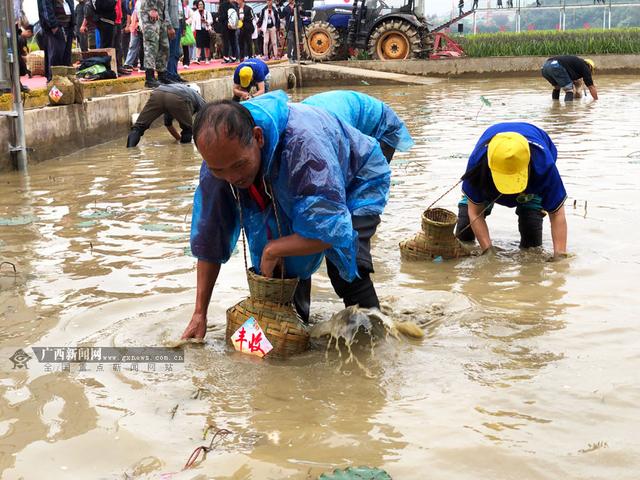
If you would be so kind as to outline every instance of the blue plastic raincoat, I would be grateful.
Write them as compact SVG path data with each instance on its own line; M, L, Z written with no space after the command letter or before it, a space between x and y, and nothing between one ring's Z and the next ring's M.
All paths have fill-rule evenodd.
M408 151L414 143L404 123L389 106L375 98L359 92L344 90L338 90L316 94L305 99L301 103L318 107L330 112L365 134L385 143L399 151Z
M324 254L336 265L342 278L352 282L356 277L357 232L352 227L352 216L381 214L388 200L390 181L390 170L377 142L325 111L307 105L287 103L287 95L280 90L259 97L243 104L250 112L257 126L263 129L265 141L261 154L262 165L260 174L268 192L272 192L273 200L263 212L245 190L235 190L226 182L212 176L203 162L200 173L200 183L195 193L191 230L191 250L196 258L215 263L225 263L230 257L240 234L239 203L242 209L242 220L248 239L252 264L258 270L264 247L269 240L295 233L307 238L318 239L331 245L323 254L285 258L286 276L308 279L319 266ZM277 205L278 218L274 215L273 204Z

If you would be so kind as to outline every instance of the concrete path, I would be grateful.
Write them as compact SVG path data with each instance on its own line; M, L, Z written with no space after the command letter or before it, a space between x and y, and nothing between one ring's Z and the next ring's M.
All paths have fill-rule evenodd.
M304 86L305 71L309 71L313 72L313 77L317 80L323 77L327 79L334 78L340 80L359 80L371 83L396 83L412 85L432 85L440 82L444 79L438 78L432 78L396 73L371 70L360 68L349 67L344 65L340 65L321 63L309 64L303 66L303 84Z

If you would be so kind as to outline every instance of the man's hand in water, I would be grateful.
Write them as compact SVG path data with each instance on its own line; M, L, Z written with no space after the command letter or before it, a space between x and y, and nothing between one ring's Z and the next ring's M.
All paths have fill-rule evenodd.
M181 339L187 339L192 338L203 339L206 333L207 321L206 314L194 313L192 316L191 320L182 335Z

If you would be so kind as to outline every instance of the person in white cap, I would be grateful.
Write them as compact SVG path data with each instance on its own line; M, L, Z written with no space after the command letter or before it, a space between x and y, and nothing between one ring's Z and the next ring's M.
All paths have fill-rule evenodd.
M144 133L159 116L164 115L164 125L172 136L181 143L190 143L192 139L193 116L205 106L206 102L200 94L200 89L196 83L178 84L162 85L153 90L149 99L134 124L128 136L127 148L136 147ZM178 121L181 131L180 135L172 124L174 119Z

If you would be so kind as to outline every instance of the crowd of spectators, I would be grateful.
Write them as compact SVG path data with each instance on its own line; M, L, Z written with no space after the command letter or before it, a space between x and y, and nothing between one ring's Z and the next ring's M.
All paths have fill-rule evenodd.
M220 0L216 10L202 0L74 0L58 0L37 0L41 32L39 42L45 53L45 74L50 81L52 65L71 65L71 54L74 41L80 50L114 48L118 75L130 75L135 69L146 72L146 85L152 88L160 84L185 82L177 72L180 60L184 69L193 64L209 63L214 59L221 59L225 63L236 63L258 56L266 59L280 59L285 51L291 62L296 58L294 16L295 0L288 0L288 4L275 5L272 0L268 0L254 9L242 0ZM299 9L299 34L303 36L303 10Z

